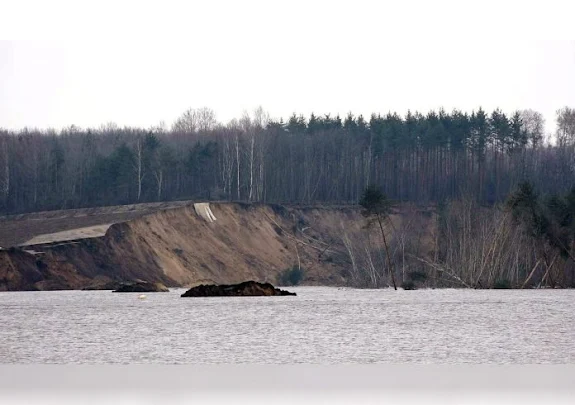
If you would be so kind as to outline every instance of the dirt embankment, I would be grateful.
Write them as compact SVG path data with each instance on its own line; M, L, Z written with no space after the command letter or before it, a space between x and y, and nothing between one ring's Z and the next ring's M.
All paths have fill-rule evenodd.
M365 221L356 207L339 207L291 208L262 204L210 203L212 220L206 220L206 215L199 215L193 204L187 203L177 207L165 207L147 211L133 219L106 226L105 235L68 241L60 239L51 243L0 250L0 290L19 290L80 289L96 280L122 280L139 279L152 282L161 282L168 286L191 286L203 283L237 283L248 280L276 283L282 272L295 265L305 269L304 283L310 285L345 285L349 272L349 259L341 238L344 229L350 236L364 231ZM92 224L99 225L109 220L104 218L99 221L92 220ZM394 215L395 224L401 222L401 215ZM29 240L39 236L30 233L25 236ZM62 231L53 227L52 231Z
M177 208L189 205L191 201L176 201L172 202L134 204L119 206L101 207L77 209L48 211L4 216L0 216L0 247L6 248L14 246L35 244L33 239L47 235L57 234L52 239L59 240L81 239L83 231L93 227L101 228L103 226L135 219L161 210ZM80 233L74 236L73 232Z

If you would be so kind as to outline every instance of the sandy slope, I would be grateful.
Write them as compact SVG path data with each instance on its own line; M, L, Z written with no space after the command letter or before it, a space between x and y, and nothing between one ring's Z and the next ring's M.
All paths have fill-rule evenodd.
M106 279L139 279L163 283L169 286L188 286L206 282L233 283L248 280L276 283L281 272L299 262L306 271L306 285L344 285L349 268L349 261L341 240L342 229L351 235L362 231L365 222L356 207L324 208L291 208L263 204L211 203L209 214L204 206L199 208L189 204L147 212L132 219L109 226L104 236L98 237L96 229L101 233L104 227L92 227L57 233L58 238L44 236L32 238L32 242L59 242L50 244L37 244L24 248L36 253L8 250L0 251L0 290L81 288L96 277ZM89 239L62 240L63 235L75 239L83 234ZM401 216L395 216L394 222L399 223Z

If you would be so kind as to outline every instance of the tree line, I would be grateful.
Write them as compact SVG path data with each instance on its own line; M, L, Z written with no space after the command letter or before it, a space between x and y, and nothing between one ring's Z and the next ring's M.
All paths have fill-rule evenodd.
M479 204L492 204L503 201L515 185L528 180L544 194L558 193L573 186L575 178L575 109L567 107L557 111L554 142L545 134L542 114L531 110L518 111L508 115L498 109L488 113L480 108L473 112L452 111L408 112L404 117L396 113L374 114L370 116L293 115L284 121L272 119L260 108L226 124L219 123L213 111L206 108L188 110L178 118L170 128L165 125L149 128L131 128L108 124L99 128L83 129L73 126L57 131L26 128L18 131L0 130L0 214L146 202L190 199L231 200L291 203L357 203L366 187L372 184L378 185L392 201L439 202L470 196Z

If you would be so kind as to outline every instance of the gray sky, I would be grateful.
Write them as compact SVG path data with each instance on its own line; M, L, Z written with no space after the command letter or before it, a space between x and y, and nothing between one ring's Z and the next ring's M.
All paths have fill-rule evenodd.
M418 110L422 112L441 107L469 111L480 106L490 111L498 106L507 112L530 107L543 113L553 131L554 110L567 105L575 108L575 41L549 39L533 28L545 23L552 27L570 26L565 2L545 2L545 8L514 2L481 2L482 8L470 8L478 2L374 2L357 0L353 2L296 1L122 2L49 2L15 2L10 4L0 43L0 128L94 126L109 122L148 127L163 121L169 124L186 109L206 106L215 110L219 120L224 122L260 105L274 117L287 117L293 113L365 114L376 112ZM15 42L14 38L35 39ZM535 18L541 24L530 25Z

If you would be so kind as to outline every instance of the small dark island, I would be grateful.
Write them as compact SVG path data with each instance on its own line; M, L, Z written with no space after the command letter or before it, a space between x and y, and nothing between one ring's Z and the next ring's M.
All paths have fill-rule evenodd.
M294 293L276 288L272 285L268 283L260 283L253 281L248 281L237 284L229 285L200 285L192 288L185 292L181 297L221 297L244 296L296 296L296 293Z

